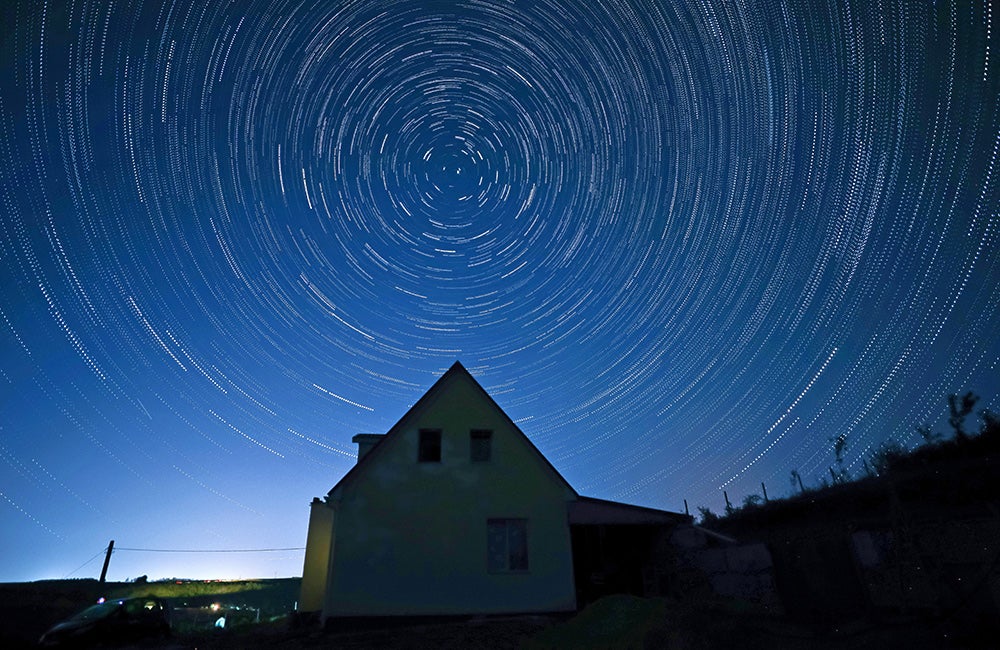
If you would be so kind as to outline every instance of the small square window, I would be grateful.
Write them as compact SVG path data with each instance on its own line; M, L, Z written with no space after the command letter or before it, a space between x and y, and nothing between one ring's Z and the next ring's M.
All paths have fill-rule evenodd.
M420 429L419 436L418 462L441 462L441 429Z
M527 572L528 565L527 519L487 519L487 570L492 573L515 572Z
M470 459L474 462L488 462L491 458L491 448L492 430L482 429L472 429L470 432Z

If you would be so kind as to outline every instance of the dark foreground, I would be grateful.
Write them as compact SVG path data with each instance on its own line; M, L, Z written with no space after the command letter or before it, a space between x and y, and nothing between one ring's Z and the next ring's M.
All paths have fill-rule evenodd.
M263 647L286 649L324 648L373 649L470 648L548 650L577 649L645 649L690 650L739 649L836 650L854 648L924 650L947 648L997 648L997 639L981 638L962 630L957 634L938 623L911 618L876 625L859 621L837 629L818 629L793 623L761 612L735 611L731 606L720 604L702 610L662 600L641 599L629 596L610 596L571 617L524 616L352 631L330 632L264 628L198 638L176 639L174 644L161 647L224 649Z
M590 634L538 616L494 621L423 625L376 631L343 632L330 634L259 630L213 636L177 638L170 643L140 647L183 649L201 648L226 650L263 647L293 650L311 648L384 649L413 649L430 648L457 649L478 648L575 649L662 648L671 650L720 649L741 649L833 650L858 648L919 650L945 648L996 648L995 643L952 640L920 623L901 624L891 627L871 627L860 624L845 630L822 632L776 623L723 624L717 628L688 629L666 625L641 632L631 629L616 629L611 634L607 628L599 627Z
M259 648L294 650L307 648L388 649L419 648L513 648L544 649L581 648L662 648L672 650L750 649L829 650L848 648L927 650L941 648L1000 648L1000 636L986 630L973 630L957 621L932 619L915 615L886 617L877 622L861 619L844 624L820 626L794 622L772 610L742 602L702 598L690 600L646 599L623 595L604 597L574 615L556 616L533 615L468 619L446 622L379 622L333 630L291 625L287 613L298 584L296 580L226 583L150 584L145 590L171 590L160 595L171 599L175 605L174 632L170 639L145 641L127 647L144 648L228 650ZM32 648L45 628L93 601L95 590L106 589L91 581L63 581L0 585L0 648ZM229 626L222 630L211 626L218 612L205 603L244 603L228 611ZM142 591L142 585L119 585L118 593ZM199 618L197 611L208 612Z

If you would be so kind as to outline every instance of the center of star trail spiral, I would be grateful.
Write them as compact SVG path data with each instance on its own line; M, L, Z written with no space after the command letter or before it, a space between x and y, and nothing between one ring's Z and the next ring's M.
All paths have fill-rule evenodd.
M169 2L3 2L0 53L0 392L0 458L9 469L0 526L16 515L45 537L68 536L82 516L64 525L43 513L54 493L61 509L104 514L117 506L91 483L96 471L137 511L140 493L168 484L202 529L226 538L209 505L222 508L241 530L256 516L325 492L353 461L352 434L386 430L455 359L461 359L577 490L677 510L684 498L719 508L720 491L781 490L792 468L815 481L827 471L832 439L846 433L848 463L855 471L886 438L913 444L915 425L940 421L948 393L973 390L996 412L1000 355L999 78L993 10L989 2L728 2L637 0L570 2L352 0L343 2L177 0ZM253 474L273 476L274 493L262 494Z
M661 128L651 138L641 130L670 118L643 84L642 59L601 10L555 16L546 9L524 13L506 5L469 5L478 11L430 10L415 6L388 13L378 3L301 24L308 34L268 32L241 42L246 52L259 52L257 64L240 71L226 101L238 108L226 112L226 132L232 139L247 138L259 148L259 155L231 158L233 187L222 195L225 213L263 202L277 190L299 227L279 234L285 247L302 250L302 262L325 269L308 273L309 282L335 303L357 301L350 314L357 328L381 340L371 323L381 319L363 306L383 302L387 295L404 302L408 316L419 328L446 328L457 334L517 319L508 296L517 295L517 313L534 313L542 304L555 309L570 299L563 287L599 282L595 275L613 258L617 273L630 274L657 258L627 242L631 233L656 232L665 196L652 201L638 214L623 215L626 191L642 195L670 180L671 164L657 160L668 142ZM628 169L636 152L650 152L648 170ZM545 30L564 31L587 25L575 38L541 37ZM260 96L295 97L282 111ZM302 38L304 46L293 53L276 42ZM344 259L348 271L329 272ZM272 160L266 173L254 166Z

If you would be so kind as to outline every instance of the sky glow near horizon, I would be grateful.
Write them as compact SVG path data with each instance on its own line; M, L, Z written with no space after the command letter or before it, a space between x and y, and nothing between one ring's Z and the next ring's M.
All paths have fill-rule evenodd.
M575 488L583 494L672 510L705 505L721 511L723 488L736 503L766 484L770 496L788 494L791 469L815 485L833 461L832 438L845 433L851 472L887 437L912 446L924 422L942 431L947 394L975 390L983 407L1000 410L1000 213L1000 51L990 2L465 1L49 2L26 0L3 3L0 70L0 460L0 581L96 576L109 538L124 548L247 549L303 547L310 499L326 493L354 462L353 434L386 431L456 359L461 361ZM113 557L109 576L228 578L300 575L302 554L161 554L121 551Z

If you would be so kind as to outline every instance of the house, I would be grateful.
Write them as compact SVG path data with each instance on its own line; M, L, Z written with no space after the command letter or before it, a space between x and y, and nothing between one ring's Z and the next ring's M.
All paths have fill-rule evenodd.
M677 525L691 523L686 515L580 496L460 363L456 362L385 435L361 434L352 438L358 445L358 461L324 497L312 501L299 611L319 612L324 622L333 617L436 616L570 611L603 592L651 593L657 590L656 548Z

